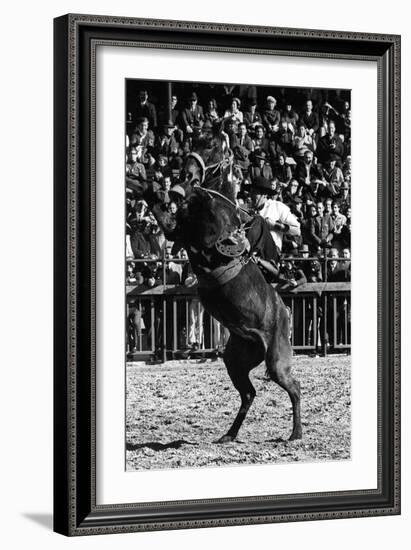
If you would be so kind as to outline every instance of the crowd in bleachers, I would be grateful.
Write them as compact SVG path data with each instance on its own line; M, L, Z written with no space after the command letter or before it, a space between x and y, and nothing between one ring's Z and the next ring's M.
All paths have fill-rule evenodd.
M238 203L246 210L250 204L250 192L256 179L262 176L271 183L270 199L285 203L299 222L301 230L299 235L283 235L280 282L285 288L307 282L350 281L351 209L351 112L349 91L203 84L172 84L172 95L160 94L156 85L147 82L130 89L127 96L126 115L126 185L127 283L152 287L162 282L169 284L191 284L193 277L185 251L176 249L166 239L143 197L144 191L150 188L173 216L185 197L181 181L181 174L187 154L223 135L234 156L234 172L239 181ZM168 259L164 270L162 259Z

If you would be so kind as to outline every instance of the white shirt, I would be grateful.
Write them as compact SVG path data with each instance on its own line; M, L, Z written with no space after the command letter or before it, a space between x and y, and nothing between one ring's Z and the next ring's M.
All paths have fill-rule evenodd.
M292 236L298 236L301 234L300 225L296 217L291 212L290 208L283 203L272 199L267 199L263 207L258 213L264 218L268 218L271 223L280 222L289 226L287 233ZM281 231L270 230L272 237L277 248L281 251L282 249L283 232Z

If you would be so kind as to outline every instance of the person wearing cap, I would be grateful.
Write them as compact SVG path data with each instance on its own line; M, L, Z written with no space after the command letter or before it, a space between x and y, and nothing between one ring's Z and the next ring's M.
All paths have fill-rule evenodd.
M272 96L268 96L266 100L266 107L262 114L262 121L267 133L270 138L274 137L277 132L279 131L281 119L281 115L280 111L276 108L277 100Z
M205 119L203 109L198 103L198 96L194 91L189 98L189 103L188 107L183 110L182 115L183 125L185 133L190 135L197 131L201 128L203 124Z
M257 214L264 219L269 229L278 253L281 253L284 233L296 237L301 235L300 225L297 219L292 213L289 207L281 202L271 198L276 187L276 183L272 183L263 176L260 176L254 179L253 184L250 191L254 208Z

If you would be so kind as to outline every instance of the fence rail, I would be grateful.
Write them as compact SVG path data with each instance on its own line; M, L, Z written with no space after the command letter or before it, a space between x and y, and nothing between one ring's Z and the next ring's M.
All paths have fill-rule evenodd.
M127 285L127 356L129 360L155 359L161 361L187 356L206 356L222 352L228 337L227 331L205 311L196 293L196 289L178 285L159 285L149 289L141 290L139 286ZM326 354L330 352L349 351L351 347L351 331L350 310L351 306L350 283L307 283L292 291L281 294L285 304L289 308L291 321L290 340L294 351Z

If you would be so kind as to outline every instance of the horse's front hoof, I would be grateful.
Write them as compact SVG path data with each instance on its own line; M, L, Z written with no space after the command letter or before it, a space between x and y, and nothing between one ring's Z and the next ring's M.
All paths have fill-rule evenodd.
M216 440L215 439L214 443L219 444L227 443L230 442L234 441L235 438L232 436L227 434Z

